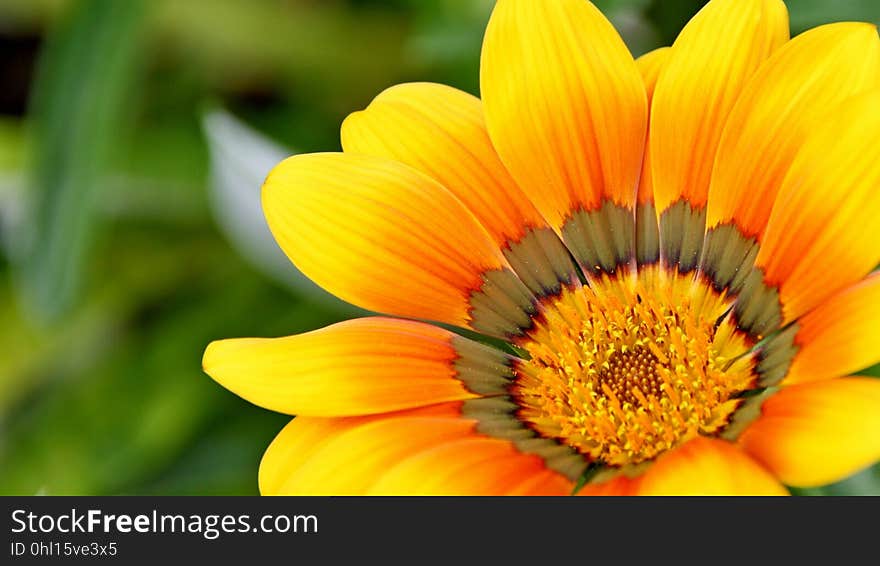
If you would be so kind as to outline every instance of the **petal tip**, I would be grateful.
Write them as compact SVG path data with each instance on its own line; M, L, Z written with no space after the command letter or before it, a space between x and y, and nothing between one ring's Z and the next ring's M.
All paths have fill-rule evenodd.
M232 391L225 369L227 365L225 362L228 358L230 351L235 349L234 344L239 342L243 339L223 339L210 342L205 349L202 359L202 371L223 387Z
M220 340L213 341L207 345L203 354L201 365L202 371L213 378L213 374L216 367L216 353L219 346Z

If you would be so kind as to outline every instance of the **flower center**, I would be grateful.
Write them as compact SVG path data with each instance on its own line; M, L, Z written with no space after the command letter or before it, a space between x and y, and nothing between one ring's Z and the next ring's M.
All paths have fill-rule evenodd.
M755 385L754 358L746 355L752 344L725 315L730 303L709 285L693 278L649 269L632 278L609 277L545 300L527 340L519 344L531 357L516 367L517 378L513 393L519 406L518 417L544 437L554 438L587 456L590 461L618 466L647 461L699 434L710 435L721 431L742 401L736 395Z

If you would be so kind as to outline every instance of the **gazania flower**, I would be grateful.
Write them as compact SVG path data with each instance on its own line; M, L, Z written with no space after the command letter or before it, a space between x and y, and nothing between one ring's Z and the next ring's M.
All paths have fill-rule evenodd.
M438 84L407 84L390 88L342 124L343 152L290 157L271 172L263 188L263 206L273 234L295 265L324 288L355 305L390 315L352 320L294 337L216 341L205 352L204 369L218 382L253 403L296 416L271 444L260 465L259 484L263 494L551 494L650 493L785 494L784 485L813 486L841 479L880 458L880 380L847 376L879 361L880 275L869 275L880 260L880 45L875 26L858 23L827 24L790 39L786 7L780 0L712 0L692 19L672 46L634 60L610 23L586 0L500 0L486 30L481 63L481 99ZM470 329L477 340L420 320Z

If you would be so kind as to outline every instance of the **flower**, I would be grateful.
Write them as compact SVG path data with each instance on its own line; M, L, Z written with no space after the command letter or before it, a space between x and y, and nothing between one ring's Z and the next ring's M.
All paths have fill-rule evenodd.
M859 23L827 24L790 39L786 7L780 0L712 0L689 22L673 45L634 60L611 24L587 0L499 0L488 24L481 59L481 100L447 86L420 83L392 86L341 126L344 152L293 156L274 168L263 187L263 206L273 234L293 263L327 291L368 310L466 328L510 345L489 345L422 321L369 316L289 338L214 341L203 355L206 373L253 404L297 416L270 444L259 469L263 494L657 494L785 494L785 485L812 486L835 481L880 459L880 379L847 376L879 361L880 275L869 275L880 259L880 42L875 26Z

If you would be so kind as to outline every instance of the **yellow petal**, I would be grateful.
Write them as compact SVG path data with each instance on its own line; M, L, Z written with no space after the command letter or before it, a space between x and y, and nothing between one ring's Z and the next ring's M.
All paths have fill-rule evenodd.
M428 83L400 84L388 89L375 98L366 110L351 114L342 125L342 144L345 152L366 154L394 159L418 169L435 179L461 200L491 234L499 246L519 240L527 228L546 226L546 222L510 176L498 157L486 131L481 100L471 95L444 85Z
M374 495L504 495L546 471L540 458L519 453L510 442L495 439L478 437L456 440L431 448L405 459L389 468L370 489L368 493Z
M357 417L339 419L306 417L297 417L281 430L264 453L259 470L259 481L260 493L264 495L282 495L281 488L288 477L304 463L315 451L338 435L359 425L379 417Z
M787 491L769 472L734 445L723 440L698 437L687 443L660 456L643 475L639 483L639 493L643 495L787 495Z
M788 39L788 17L784 4L779 0L712 0L686 25L672 46L672 51L656 86L652 102L650 146L652 161L654 192L657 209L660 214L680 199L688 201L693 208L705 207L711 173L719 140L728 116L745 83L768 56Z
M384 157L399 161L421 171L436 180L462 202L488 232L528 288L538 294L553 294L559 291L560 283L567 285L578 282L577 272L570 258L569 252L503 166L488 136L480 100L464 92L440 84L416 83L395 86L384 91L363 111L350 115L341 127L344 151Z
M870 465L880 459L880 380L869 378L842 378L812 383L802 384L784 388L764 402L761 416L744 432L739 441L743 448L775 474L786 484L803 487L823 485L840 480Z
M500 0L494 10L484 38L481 66L481 88L489 133L501 159L530 198L553 226L559 229L574 211L596 209L605 198L627 207L633 205L642 158L647 116L644 86L631 55L613 27L591 3L581 0Z
M880 362L880 274L874 274L865 280L837 294L797 321L800 328L796 336L796 343L799 347L783 385L823 380L847 375L861 370Z
M805 137L816 122L824 117L830 109L847 98L880 85L880 42L875 25L848 22L821 26L799 35L772 55L747 84L732 111L721 139L712 178L707 209L707 224L710 228L718 224L733 221L747 237L761 237L783 179Z
M809 310L834 293L860 280L880 262L880 201L877 197L877 188L880 184L880 89L849 99L829 112L828 117L815 127L796 156L780 188L756 262L763 271L766 284L778 287L785 322L791 321Z
M463 419L428 417L402 417L373 421L345 431L323 444L300 466L288 477L280 489L282 493L300 495L364 495L373 484L392 466L404 459L434 446L473 435L474 422Z
M290 414L316 416L353 416L393 411L449 401L470 399L485 394L501 394L508 380L503 355L443 329L420 322L376 317L351 320L301 335L272 339L247 338L216 341L208 346L203 361L205 371L226 388L247 400L264 408Z
M391 418L408 417L423 417L454 418L460 414L461 403L445 403L443 404L389 414L361 417L335 418L309 417L298 417L289 422L275 438L265 452L260 464L259 473L259 481L260 493L264 495L290 495L284 489L284 485L291 476L319 450L334 439L344 433L365 424Z
M480 291L489 272L504 274L507 264L495 242L462 203L434 180L402 163L372 156L349 154L313 154L290 157L272 171L263 187L263 205L269 226L279 244L296 266L311 279L340 298L367 309L408 317L431 319L457 325L469 325L472 321L471 294ZM507 277L500 293L511 304L505 313L527 324L528 317L515 311L533 298L519 280Z

